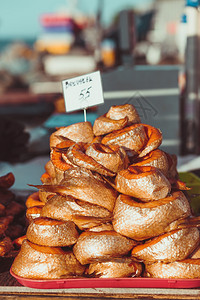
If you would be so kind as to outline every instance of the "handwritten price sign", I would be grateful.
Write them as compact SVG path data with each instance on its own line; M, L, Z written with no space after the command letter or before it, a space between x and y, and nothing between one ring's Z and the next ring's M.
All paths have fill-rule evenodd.
M65 104L66 111L69 112L82 109L85 109L89 107L104 103L103 93L100 73L101 72L97 71L86 75L80 76L62 81L63 92L64 96Z

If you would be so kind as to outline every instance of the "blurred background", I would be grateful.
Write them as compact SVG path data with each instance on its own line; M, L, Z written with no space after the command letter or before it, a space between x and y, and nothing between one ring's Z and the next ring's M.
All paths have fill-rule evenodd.
M189 168L199 168L197 161L200 152L199 115L199 69L198 65L199 57L199 1L169 0L92 0L37 0L33 1L21 0L16 1L8 0L1 0L0 7L0 137L2 146L0 150L0 170L3 175L8 170L14 170L18 173L23 174L17 181L18 187L24 189L24 178L29 176L28 183L37 184L40 176L43 172L45 163L49 158L49 137L56 127L67 126L73 123L84 121L83 112L66 113L61 84L62 80L100 70L102 79L105 104L87 109L87 120L93 123L96 118L106 112L111 105L131 103L137 108L143 123L147 123L159 128L163 133L163 143L161 148L170 153L177 155L180 166L184 163L195 159L194 166Z

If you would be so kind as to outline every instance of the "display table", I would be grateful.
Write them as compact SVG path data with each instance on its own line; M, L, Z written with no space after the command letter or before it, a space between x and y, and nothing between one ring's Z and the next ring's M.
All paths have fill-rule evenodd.
M185 299L189 300L196 299L200 299L200 289L173 289L151 288L98 288L64 289L34 289L25 287L20 285L9 273L9 271L5 271L7 272L0 273L0 299L38 299L36 300L45 299L59 299L63 298L68 299L100 299L141 299L146 300L155 299L159 300L164 299Z
M98 288L56 289L41 289L29 288L21 285L15 278L10 275L10 268L13 259L3 259L3 257L0 261L1 268L0 269L0 299L16 299L14 300L23 299L35 299L39 300L46 299L62 299L62 298L75 300L80 299L100 299L138 299L147 300L154 299L158 300L165 299L185 299L189 300L196 299L200 299L200 288L196 289L192 289L156 288Z

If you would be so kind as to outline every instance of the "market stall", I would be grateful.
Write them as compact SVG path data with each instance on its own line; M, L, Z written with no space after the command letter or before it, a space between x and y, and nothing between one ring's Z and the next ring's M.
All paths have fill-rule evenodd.
M200 299L200 210L199 199L200 191L198 146L181 157L184 128L182 122L188 111L183 109L178 80L181 66L133 66L131 58L132 40L124 34L121 46L123 63L121 67L101 73L98 69L88 74L63 79L61 83L66 113L49 112L50 118L46 114L36 130L29 119L24 127L14 120L3 119L0 133L3 141L0 160L0 264L0 296L4 299L50 299L64 298L69 299ZM55 97L62 96L57 83L57 92L37 96L31 93L21 94L17 101L14 94L3 95L3 107L9 103L15 103L14 116L19 103L23 105L28 103L30 116L33 112L29 105L53 104L55 110ZM121 26L129 27L130 13L123 12L121 16ZM190 92L185 84L186 93L181 94L186 104Z

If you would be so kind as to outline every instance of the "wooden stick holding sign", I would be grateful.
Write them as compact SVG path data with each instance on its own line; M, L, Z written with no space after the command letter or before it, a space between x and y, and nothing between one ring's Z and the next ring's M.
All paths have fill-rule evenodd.
M62 84L65 104L66 112L70 112L78 110L83 109L84 113L84 117L85 123L87 119L86 112L86 111L88 107L99 105L104 103L103 91L102 87L101 76L99 71L95 71L95 72L65 80L62 81Z
M84 121L86 122L87 121L86 108L84 108Z

